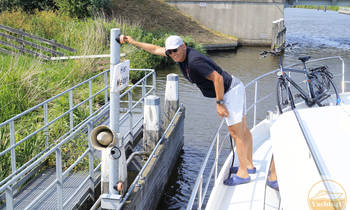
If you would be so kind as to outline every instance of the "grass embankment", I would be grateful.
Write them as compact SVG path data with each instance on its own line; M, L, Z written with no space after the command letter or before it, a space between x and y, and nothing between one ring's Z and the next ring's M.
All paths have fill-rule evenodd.
M206 44L217 44L237 42L237 38L230 35L227 35L210 29L201 24L193 18L170 5L163 0L111 0L112 8L113 13L118 16L129 21L139 23L148 31L167 30L179 35L188 36L192 37L197 43Z
M109 59L89 59L58 61L43 61L33 57L24 55L12 57L8 55L0 54L0 122L3 122L20 113L102 71L101 63L108 63ZM110 28L121 28L123 33L130 35L138 40L159 45L164 45L164 41L169 33L159 31L147 32L141 29L139 24L127 24L115 19L108 20L100 17L85 19L78 19L50 11L46 11L29 14L19 11L15 12L4 12L0 14L0 24L19 29L23 29L27 32L49 39L53 39L60 43L77 49L76 55L89 55L109 53L109 44ZM131 59L131 68L156 68L169 64L170 60L159 56L154 56L130 45L124 45L121 50L127 54L126 59ZM40 152L45 146L44 134L37 134L21 145L16 147L16 162L17 168ZM32 113L15 122L15 141L17 142L35 130L43 126L43 113ZM65 118L49 128L50 143L54 143L57 138L69 129L69 119ZM70 158L70 162L64 158L64 165L69 165L87 145L86 138L81 142L75 144L76 152L71 151L72 145L68 144L62 153ZM11 173L10 154L0 157L0 181ZM50 116L57 116L65 112L64 108L68 103L68 98L57 100L54 104L50 104ZM8 148L10 143L9 134L9 126L0 128L0 152ZM90 114L87 107L79 111L74 112L75 121L80 121ZM75 99L74 104L80 103L80 98L88 98L88 88L80 90ZM194 42L188 36L184 39L190 46L194 46ZM105 100L101 97L95 100L100 100L99 104L103 104ZM134 79L141 75L131 75Z
M296 8L300 8L309 9L313 9L324 10L324 6L308 5L297 5L293 7ZM326 10L338 11L339 10L339 6L326 6Z

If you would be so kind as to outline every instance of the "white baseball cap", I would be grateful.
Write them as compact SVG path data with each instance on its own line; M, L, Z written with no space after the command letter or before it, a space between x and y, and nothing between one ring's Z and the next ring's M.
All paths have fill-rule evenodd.
M170 36L166 39L165 46L166 50L175 49L177 49L179 47L183 44L183 41L179 36L173 35L171 36Z

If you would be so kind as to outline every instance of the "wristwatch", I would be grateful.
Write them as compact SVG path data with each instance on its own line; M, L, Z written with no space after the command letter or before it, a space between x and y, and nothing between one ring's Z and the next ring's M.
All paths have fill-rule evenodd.
M221 100L217 100L216 103L221 105L224 104L224 100L222 98Z

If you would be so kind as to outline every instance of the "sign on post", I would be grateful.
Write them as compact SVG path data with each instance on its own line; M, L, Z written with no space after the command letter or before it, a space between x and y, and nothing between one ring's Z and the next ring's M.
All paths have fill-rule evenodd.
M130 62L131 61L127 60L123 62L113 66L112 75L112 83L111 92L117 92L118 90L120 91L127 87L129 83L129 76Z

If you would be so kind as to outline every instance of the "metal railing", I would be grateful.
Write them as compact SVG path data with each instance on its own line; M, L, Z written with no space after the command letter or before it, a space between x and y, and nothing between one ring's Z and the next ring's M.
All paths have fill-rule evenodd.
M14 51L18 51L22 53L25 53L40 57L46 60L50 60L50 55L57 56L55 55L61 56L65 54L57 50L58 47L62 50L73 52L76 52L76 49L57 43L55 40L50 40L40 37L24 32L24 29L19 30L0 24L0 52L13 55L18 54ZM7 47L3 49L1 46Z
M0 207L2 202L5 202L6 209L13 209L16 205L14 201L14 195L26 180L31 179L27 175L44 162L55 156L56 179L52 181L50 185L28 205L25 207L26 209L35 208L41 199L56 187L57 199L57 208L60 209L66 208L69 203L82 189L86 185L90 187L90 192L94 192L95 182L101 164L95 163L96 155L94 150L88 139L94 126L107 123L109 115L109 101L108 96L109 84L108 79L110 71L106 70L53 97L0 124L0 128L5 132L4 136L10 138L10 145L4 150L0 152L0 158L6 158L8 155L11 163L11 172L7 177L0 181ZM120 119L120 126L128 122L125 134L121 139L127 139L135 128L142 125L143 115L137 120L135 120L134 112L143 112L143 104L144 98L152 93L155 94L156 82L155 71L150 69L131 69L131 71L142 71L146 75L134 85L129 85L128 89L120 95L121 108L124 112ZM16 150L33 139L38 141L42 138L45 142L45 147L32 158L22 165L15 160L19 153ZM80 184L73 194L70 194L68 198L63 199L63 186L66 178L80 166L79 171L82 170L80 165L84 165L83 169L88 172L84 180ZM21 128L21 123L28 120L31 116L36 114L43 118L43 122L36 123L41 127L18 140L18 138L25 128L16 131L16 126ZM76 140L82 142L83 148L81 154L68 165L63 167L65 155L62 150L66 147L70 147ZM61 136L55 137L57 135L49 130L56 127L60 128L62 123L67 125L66 131L62 128L64 132ZM57 103L65 111L57 117L51 117L54 113L50 110L54 108ZM76 119L79 114L88 116L79 122ZM84 90L88 96L82 100L82 94ZM124 142L124 146L129 142ZM4 196L7 198L3 201ZM84 110L87 112L82 114ZM153 83L149 85L146 83Z
M186 208L188 210L192 209L193 204L194 204L197 193L198 193L198 209L201 209L203 203L205 198L205 196L209 186L212 175L213 177L213 173L215 170L214 182L215 184L218 174L218 169L219 155L221 152L223 148L223 146L226 140L229 139L229 134L224 135L224 140L223 140L220 145L220 132L223 126L225 120L223 119L220 123L218 128L215 134L211 144L204 160L200 169L199 174L197 178L188 204ZM205 184L204 192L203 190L204 172L206 168L214 147L214 145L216 145L216 149L215 158L213 165L210 170L210 172L207 178L207 182Z
M222 130L224 118L220 123L218 128L212 140L205 158L202 164L196 180L195 184L192 190L191 196L187 205L186 210L191 210L195 202L197 195L197 200L198 204L197 208L202 209L206 194L213 175L214 174L214 186L217 180L219 164L219 157L225 143L229 136L228 132L224 135L224 140L220 143L220 131ZM252 120L253 124L252 128L256 127L257 121L257 106L261 104L262 102L272 98L276 90L266 91L268 94L259 97L259 87L258 83L269 76L274 76L280 69L276 69L272 71L262 75L253 80L249 82L245 86L246 90L250 88L254 88L253 95L253 101L251 105L247 108L247 113L252 112ZM342 69L340 74L335 74L335 76L341 76L341 85L342 93L344 93L346 89L346 84L350 82L350 80L345 80L345 64L343 59L339 55L334 57L330 57L318 59L311 60L306 63L310 63L328 60L333 59L337 59L341 61ZM209 173L206 177L206 183L204 183L205 170L209 162L209 159L213 151L214 145L216 145L215 155L215 159ZM299 63L286 66L286 68L291 68L300 64ZM203 184L205 184L204 192L203 189ZM215 169L215 174L213 172Z

